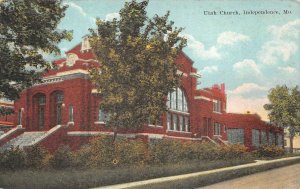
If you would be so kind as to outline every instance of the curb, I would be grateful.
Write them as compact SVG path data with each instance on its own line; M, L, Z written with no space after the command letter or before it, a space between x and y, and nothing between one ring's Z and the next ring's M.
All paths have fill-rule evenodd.
M234 178L253 173L260 172L274 168L281 167L286 165L290 163L300 163L300 157L289 157L285 158L273 160L258 160L254 163L245 164L236 166L230 167L221 168L212 170L199 172L180 175L175 176L171 176L153 179L141 181L113 185L93 188L94 189L111 189L134 188L143 188L151 186L154 186L150 188L160 188L159 185L164 185L165 188L169 184L174 185L169 188L174 188L174 186L178 186L176 183L178 182L182 182L193 179L194 180L205 180L206 177L211 177L226 173L227 176L234 175ZM222 180L232 179L233 177L228 178L224 177L217 181L224 181ZM199 183L198 186L200 185L204 186L203 183ZM204 183L206 185L213 183ZM262 170L257 170L256 168L260 169Z

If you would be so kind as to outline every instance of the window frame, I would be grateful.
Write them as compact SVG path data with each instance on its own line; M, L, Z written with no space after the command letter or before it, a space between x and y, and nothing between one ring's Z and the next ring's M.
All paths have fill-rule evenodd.
M218 122L215 122L214 125L214 136L222 136L222 124Z
M222 101L220 100L214 100L213 103L213 112L218 113L222 113Z
M189 108L188 103L187 97L185 91L181 88L177 88L170 92L168 93L167 102L168 111L167 114L167 131L175 132L190 133L191 133L190 118Z

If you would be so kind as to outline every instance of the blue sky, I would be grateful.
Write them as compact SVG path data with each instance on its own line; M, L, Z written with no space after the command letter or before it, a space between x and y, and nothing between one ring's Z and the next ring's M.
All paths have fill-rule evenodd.
M194 65L202 76L199 88L208 87L216 83L225 83L228 95L228 111L245 113L248 110L254 113L258 113L263 119L267 120L267 115L263 108L263 104L268 103L267 96L268 90L273 87L284 84L291 86L300 85L300 51L299 47L300 41L300 0L250 0L184 0L150 0L147 9L148 15L151 17L156 14L161 15L165 14L168 9L171 13L170 20L174 21L176 26L185 28L182 33L188 40L188 45L184 50L187 55L194 61ZM71 48L80 42L82 36L88 34L88 28L95 28L95 18L109 20L118 16L118 12L123 6L125 1L117 0L69 0L63 2L69 5L66 15L62 20L59 26L60 29L64 29L73 30L73 40L70 42L63 41L59 46L63 52ZM241 15L204 15L204 11L238 11ZM253 11L277 11L281 14L257 15L244 15L242 10ZM291 14L283 14L283 10L290 10Z

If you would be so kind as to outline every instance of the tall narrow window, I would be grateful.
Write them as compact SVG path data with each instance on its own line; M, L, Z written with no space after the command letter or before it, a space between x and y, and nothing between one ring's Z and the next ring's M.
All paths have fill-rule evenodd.
M213 110L214 112L218 112L221 113L221 101L219 100L217 100L213 102Z
M252 146L258 147L260 144L260 131L256 129L252 129Z
M266 132L265 131L261 131L261 143L263 144L267 144L267 139Z
M221 135L221 124L219 123L214 123L214 135Z
M170 104L171 106L171 93L169 93L168 96L167 102L167 106L170 110L171 107Z
M74 117L73 116L74 112L73 105L70 105L69 108L69 122L74 122Z
M62 122L62 106L64 97L62 93L57 93L56 96L56 119L57 117L56 122L57 124L61 124Z
M170 105L171 109L175 109L176 111L176 92L175 91L171 93L171 103L170 101L171 104Z
M184 97L184 93L183 96L183 112L187 112L188 110L186 98Z
M177 90L177 110L179 110L183 111L183 106L184 108L183 103L183 98L182 89L181 91L178 87Z
M173 126L174 130L176 130L177 132L178 128L177 115L172 114L174 115L172 116L173 118Z
M190 132L190 126L189 121L189 117L186 116L185 119L185 130L186 132Z
M179 119L180 131L184 131L185 130L184 127L184 121L183 123L184 120L182 115L179 115Z
M32 106L33 104L32 111L32 123L31 127L36 130L40 130L39 129L44 127L45 123L45 112L46 98L45 94L41 93L38 93L34 95L32 99ZM22 120L20 120L19 119L20 125ZM21 114L21 110L19 113Z

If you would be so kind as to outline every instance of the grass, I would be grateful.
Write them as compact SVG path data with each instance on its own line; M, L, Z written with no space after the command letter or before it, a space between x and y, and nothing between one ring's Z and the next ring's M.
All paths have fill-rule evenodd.
M197 188L205 186L219 182L232 179L237 178L251 174L269 170L298 163L300 163L300 159L295 159L297 160L290 160L286 162L273 162L275 163L261 165L257 167L252 167L235 170L225 171L220 173L216 173L203 176L193 177L192 177L185 179L160 183L145 186L137 187L133 188L136 189L181 189L183 188L188 189Z
M243 164L252 162L252 160L246 160L239 159L235 160L202 161L188 162L175 164L157 165L153 166L147 165L140 167L136 167L120 168L116 167L111 169L76 169L50 170L30 170L8 171L0 171L0 188L11 188L34 189L36 188L41 189L48 189L52 188L59 189L63 189L70 188L74 189L95 187L129 182L162 177L195 172L208 170L225 167Z

